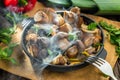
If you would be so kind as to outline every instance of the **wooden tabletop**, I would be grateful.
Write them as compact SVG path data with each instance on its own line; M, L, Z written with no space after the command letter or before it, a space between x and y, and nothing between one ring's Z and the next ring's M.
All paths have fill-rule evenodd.
M44 70L43 75L44 80L108 80L108 76L106 79L101 73L98 69L91 65L88 66L81 69L76 70L68 72L65 72L63 73L46 70ZM14 52L12 56L17 60L19 64L17 65L12 64L4 61L0 61L0 68L11 73L24 77L28 78L32 80L40 80L40 76L36 76L36 75L29 59L22 51L20 44L19 46L14 49ZM107 53L106 59L110 64L113 68L115 64L115 63L117 59L117 57L115 51L115 46L110 44L109 39L107 38L105 38L104 47L106 49ZM119 28L120 22L109 20L102 17L86 14L88 16L97 22L101 20L103 20L109 23L109 24L113 24L115 26ZM20 43L21 36L22 32L22 29L18 27L15 34L13 36L12 40L13 42L17 42ZM34 8L34 9L27 13L25 14L32 17L38 9L42 8L46 7L45 6L38 2L37 3ZM105 36L106 35L106 31L104 31ZM3 46L2 43L0 46Z

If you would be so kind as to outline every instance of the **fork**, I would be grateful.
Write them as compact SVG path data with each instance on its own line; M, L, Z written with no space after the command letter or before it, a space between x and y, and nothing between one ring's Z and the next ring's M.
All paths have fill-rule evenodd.
M27 27L29 25L34 22L33 18L26 18L24 19L23 19L22 23L21 21L22 28Z
M99 69L100 71L109 76L115 80L118 80L114 75L111 65L105 60L101 58L93 56L91 56L87 58L86 62L87 62L93 65Z

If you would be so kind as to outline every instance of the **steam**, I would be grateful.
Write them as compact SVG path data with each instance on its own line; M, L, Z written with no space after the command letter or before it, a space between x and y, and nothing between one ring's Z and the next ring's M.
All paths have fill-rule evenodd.
M60 54L63 54L65 51L66 50L72 45L74 41L78 39L77 34L78 34L81 32L77 30L77 29L76 27L76 31L67 33L65 32L60 31L58 32L53 36L48 36L49 32L51 35L50 30L56 25L50 24L35 24L29 31L30 31L36 34L41 41L36 43L37 42L33 43L31 41L31 44L37 44L39 48L39 50L41 53L43 49L46 50L45 53L42 54L49 54L45 57L38 57L40 61L41 59L42 63L38 63L34 62L33 64L33 68L34 68L36 73L37 73L39 80L43 80L43 76L42 73L45 68L50 64L51 64L51 63L54 59L56 57ZM72 39L68 42L64 42L64 37L65 38L67 38L71 36L71 37L75 39ZM60 47L61 45L63 49L61 51ZM56 30L57 32L57 27L59 26L56 26ZM47 35L42 35L42 34L46 34ZM27 33L29 34L31 32ZM59 41L62 40L63 40L63 41ZM41 54L40 56L42 56Z
M36 20L33 26L29 26L30 28L26 33L28 34L24 34L29 38L27 40L25 37L26 42L26 46L28 49L29 53L31 53L31 57L32 55L35 60L31 60L33 68L34 68L35 72L38 77L38 80L42 80L43 79L42 74L43 71L57 56L62 55L69 49L71 48L72 50L75 49L76 49L76 52L72 56L69 54L70 57L68 58L73 58L73 56L77 56L78 55L78 51L80 50L84 51L85 47L81 39L83 36L83 32L77 28L80 27L82 23L82 19L80 19L80 14L73 11L74 12L70 11L62 12L62 15L60 12L60 14L55 12L51 9L48 8L44 10L39 12L35 14L34 20ZM63 62L57 64L67 64L67 58L66 60L64 56L62 56ZM79 12L79 9L78 8L74 8L77 9ZM38 19L39 16L42 19ZM76 47L73 47L73 45L76 45ZM68 55L67 53L64 55ZM80 48L79 50L77 49ZM80 52L79 54L81 54ZM47 17L49 18L46 18Z

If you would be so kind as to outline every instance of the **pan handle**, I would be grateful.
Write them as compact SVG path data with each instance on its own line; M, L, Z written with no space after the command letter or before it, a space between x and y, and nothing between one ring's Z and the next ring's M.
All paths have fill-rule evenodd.
M97 55L99 57L105 59L107 55L107 51L103 48L103 50L99 53L101 54Z

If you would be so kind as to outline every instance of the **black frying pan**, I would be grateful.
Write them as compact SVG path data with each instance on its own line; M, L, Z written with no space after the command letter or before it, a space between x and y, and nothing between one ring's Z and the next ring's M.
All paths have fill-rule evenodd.
M55 71L64 72L78 69L82 68L88 65L88 63L84 62L74 65L67 66L61 65L57 65L49 64L46 68L50 70ZM23 29L23 31L21 43L22 47L24 51L28 56L30 59L32 64L38 64L38 67L40 65L41 61L33 57L28 51L26 47L26 43L27 43L25 39L25 37L27 33L27 31L32 27L30 26L34 23L34 19L31 24ZM106 50L104 49L104 45L102 45L100 49L95 55L95 56L103 58L105 58L107 54ZM95 22L95 21L88 17L82 14L81 15L81 16L86 24L91 24L89 23ZM101 36L102 38L101 43L104 44L104 34L102 29L100 25L97 25L97 26L101 31Z

